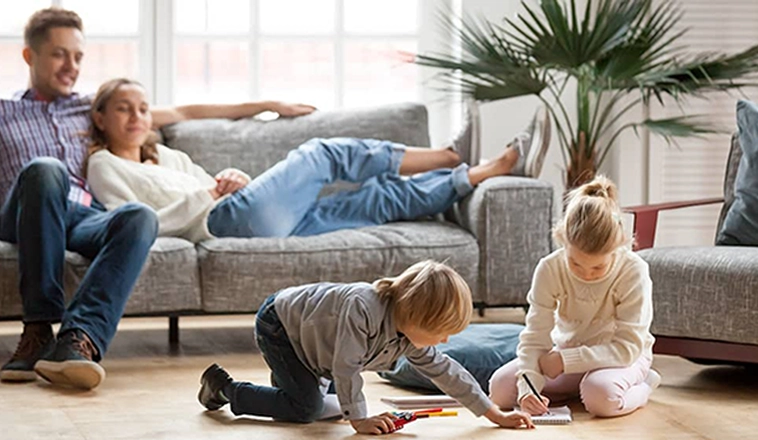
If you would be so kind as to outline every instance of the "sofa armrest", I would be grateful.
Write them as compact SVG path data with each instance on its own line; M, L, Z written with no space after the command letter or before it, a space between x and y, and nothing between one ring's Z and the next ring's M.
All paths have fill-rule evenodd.
M641 205L622 208L622 212L634 215L633 232L635 239L633 247L634 251L650 248L654 246L658 215L660 211L707 205L717 203L721 203L725 200L722 198L708 198L688 201L660 203L656 204Z
M475 302L490 306L513 305L524 305L534 269L541 258L549 254L552 248L551 231L553 220L553 188L551 184L535 179L507 176L488 179L482 183L458 205L454 220L477 238L480 251L478 284L474 290Z

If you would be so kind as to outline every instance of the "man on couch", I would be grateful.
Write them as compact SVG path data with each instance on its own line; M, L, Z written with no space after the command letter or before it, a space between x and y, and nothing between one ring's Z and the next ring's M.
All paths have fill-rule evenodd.
M84 52L84 39L81 19L75 12L50 7L32 15L25 29L23 57L29 67L31 87L12 100L0 100L0 240L17 244L24 327L16 352L0 370L0 379L4 381L34 381L38 374L52 383L90 389L98 387L106 373L99 364L113 337L127 300L156 237L158 225L155 213L143 204L128 204L107 213L88 192L82 169L89 141L83 134L89 130L91 97L73 93ZM314 111L312 106L269 101L229 105L199 105L153 110L154 128L188 119L249 117L264 111L274 111L283 116L300 116ZM70 304L66 308L62 281L65 250L74 251L90 259L92 263ZM61 321L57 339L53 334L51 323Z

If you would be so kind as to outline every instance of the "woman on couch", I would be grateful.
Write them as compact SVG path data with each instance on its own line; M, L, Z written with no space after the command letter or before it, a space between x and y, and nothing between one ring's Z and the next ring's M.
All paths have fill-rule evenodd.
M139 201L155 209L159 220L159 235L182 237L194 242L215 237L278 237L315 235L341 229L363 227L442 213L487 178L538 169L549 140L534 122L530 133L523 133L492 162L471 167L461 162L457 149L466 148L467 136L461 136L447 149L416 148L381 140L348 138L312 139L290 152L287 157L254 179L238 169L230 168L211 176L184 153L156 143L150 128L152 122L145 90L138 82L127 79L114 79L101 86L92 104L92 144L87 166L88 182L96 198L110 210L128 202ZM318 198L322 187L337 180L362 183L359 189ZM468 126L461 133L471 132Z

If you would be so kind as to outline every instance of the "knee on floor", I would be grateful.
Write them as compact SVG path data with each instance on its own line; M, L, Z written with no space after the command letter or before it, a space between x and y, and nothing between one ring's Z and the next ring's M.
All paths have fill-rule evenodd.
M517 405L517 396L518 392L515 380L504 375L500 375L494 374L489 383L490 397L494 404L501 408L511 408Z
M613 417L618 415L623 405L623 399L617 386L612 383L591 375L587 375L582 381L580 385L580 392L581 398L586 410L591 414L598 417Z
M323 412L323 400L318 402L313 402L309 405L305 403L298 405L293 413L292 422L299 423L311 423L315 421L320 417Z

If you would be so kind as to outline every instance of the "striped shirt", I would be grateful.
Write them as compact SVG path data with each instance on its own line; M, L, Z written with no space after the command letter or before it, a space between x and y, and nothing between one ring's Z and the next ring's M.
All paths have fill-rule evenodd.
M58 159L67 167L71 182L69 200L89 206L92 199L83 176L83 165L86 155L89 138L87 134L90 127L90 113L92 97L73 94L67 97L61 97L50 103L35 99L35 92L31 89L16 95L15 99L0 100L0 207L5 202L16 178L27 163L38 157L52 157Z

